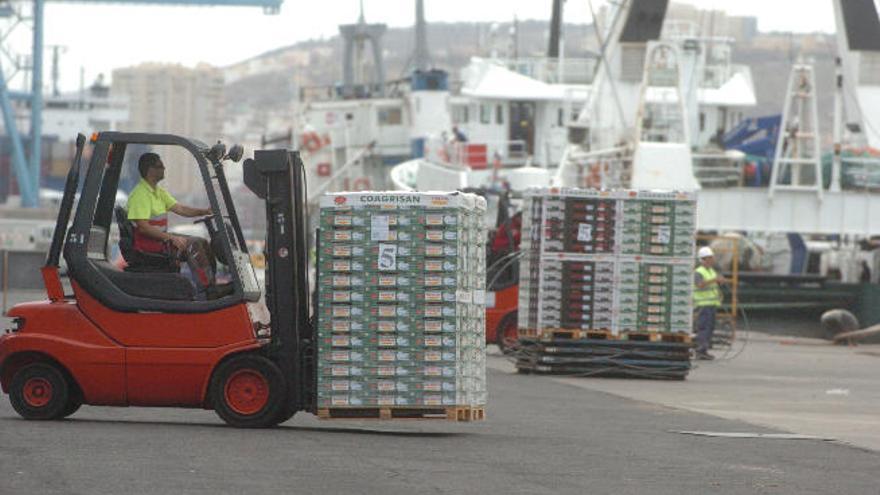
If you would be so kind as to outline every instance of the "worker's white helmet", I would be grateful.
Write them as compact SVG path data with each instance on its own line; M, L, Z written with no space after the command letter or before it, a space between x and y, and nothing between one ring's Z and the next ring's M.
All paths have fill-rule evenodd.
M714 256L714 252L713 251L710 247L706 246L699 248L698 254L698 258L701 259Z

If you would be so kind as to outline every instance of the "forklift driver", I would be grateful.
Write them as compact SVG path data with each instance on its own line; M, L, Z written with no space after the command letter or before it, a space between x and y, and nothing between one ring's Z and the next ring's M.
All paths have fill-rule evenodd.
M164 179L164 165L158 154L149 152L141 155L138 162L138 169L142 178L129 195L127 206L127 219L135 224L134 237L134 248L140 251L167 255L177 260L186 261L190 269L192 280L195 285L199 300L203 298L207 290L214 282L210 250L207 241L200 237L174 235L167 232L167 214L169 210L174 213L186 217L206 216L213 213L211 209L189 207L178 202L166 190L157 184Z

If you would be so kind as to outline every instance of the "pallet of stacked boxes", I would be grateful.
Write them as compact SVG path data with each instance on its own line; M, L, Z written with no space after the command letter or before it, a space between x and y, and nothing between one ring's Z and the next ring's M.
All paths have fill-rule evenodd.
M477 195L457 193L362 192L328 194L321 198L318 258L318 416L322 418L402 418L466 420L483 420L487 396L485 370L485 200Z
M525 195L523 227L519 328L521 345L517 366L522 371L611 376L647 376L661 378L683 378L689 369L689 353L692 312L691 294L695 239L695 197L692 193L645 191L607 191L558 188L530 189Z

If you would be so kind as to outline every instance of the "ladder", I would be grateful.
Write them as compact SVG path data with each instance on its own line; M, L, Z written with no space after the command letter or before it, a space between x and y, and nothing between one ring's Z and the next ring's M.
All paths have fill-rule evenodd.
M785 190L794 191L815 192L821 201L823 197L823 189L819 134L819 128L814 70L811 64L798 63L793 65L788 82L782 122L778 137L768 194L771 200L776 191Z

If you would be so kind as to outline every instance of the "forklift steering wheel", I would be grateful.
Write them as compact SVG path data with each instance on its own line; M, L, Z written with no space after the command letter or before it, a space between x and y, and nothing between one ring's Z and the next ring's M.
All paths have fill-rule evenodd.
M195 224L203 223L207 229L212 245L216 237L217 229L212 220L218 215L212 214L198 219L193 221L192 223Z
M193 221L192 223L195 224L201 223L205 223L206 227L209 231L213 229L212 225L208 223L211 220L216 216L215 214L211 214L209 215L208 215Z
M221 238L218 234L218 229L212 221L215 218L219 218L219 215L215 214L211 214L196 220L192 222L195 224L204 223L209 235L209 243L212 253L216 260L225 265L229 264L224 251ZM231 231L231 227L227 224L227 229Z

